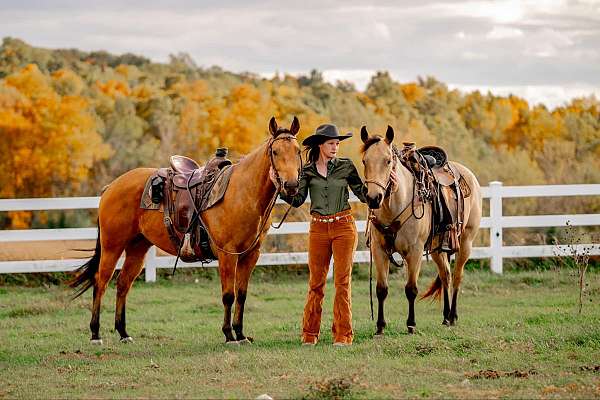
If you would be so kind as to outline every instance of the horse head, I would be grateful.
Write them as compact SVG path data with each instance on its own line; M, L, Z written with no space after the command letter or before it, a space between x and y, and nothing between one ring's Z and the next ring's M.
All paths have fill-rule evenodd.
M377 135L370 136L365 125L361 129L361 140L363 141L362 154L362 162L364 166L364 175L367 188L366 198L369 208L374 209L379 208L390 186L390 175L393 169L397 165L392 142L394 138L394 131L392 127L388 126L385 137Z
M300 127L297 117L294 118L289 129L278 126L274 116L269 120L269 130L271 137L269 144L269 151L271 164L276 180L275 184L287 195L294 195L298 192L299 181L302 165L299 145L296 136Z

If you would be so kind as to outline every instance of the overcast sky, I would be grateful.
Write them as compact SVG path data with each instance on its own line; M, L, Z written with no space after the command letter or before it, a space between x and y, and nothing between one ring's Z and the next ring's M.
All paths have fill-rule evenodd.
M413 81L419 76L431 75L451 86L466 90L481 89L504 95L512 92L534 102L543 102L551 107L563 103L572 97L594 94L600 99L600 0L472 1L390 1L362 2L350 0L259 1L145 0L122 1L106 0L94 4L84 1L60 0L52 1L16 0L0 0L0 35L20 38L34 46L57 48L101 49L116 53L132 52L146 56L156 61L166 61L171 53L188 52L200 67L216 65L235 72L250 71L270 77L274 72L305 73L314 68L320 69L328 80L344 79L353 81L362 90L375 70L388 70L399 82Z

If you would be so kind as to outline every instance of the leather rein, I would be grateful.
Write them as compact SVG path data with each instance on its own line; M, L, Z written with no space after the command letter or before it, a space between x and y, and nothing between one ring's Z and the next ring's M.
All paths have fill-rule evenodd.
M268 143L268 150L271 168L273 169L276 178L276 182L273 182L276 187L275 193L269 202L266 212L262 216L257 235L249 246L245 249L243 251L237 252L228 251L217 245L214 239L207 228L206 231L210 240L217 249L222 252L231 255L243 255L255 247L264 229L269 216L275 204L280 190L283 185L281 179L274 162L273 145L278 140L297 140L296 136L292 134L287 130L281 132ZM200 221L205 226L206 226L199 212L195 203L194 202L194 207ZM279 228L287 216L289 209L288 209L279 225L276 229ZM299 175L302 170L302 160L300 156L300 166Z

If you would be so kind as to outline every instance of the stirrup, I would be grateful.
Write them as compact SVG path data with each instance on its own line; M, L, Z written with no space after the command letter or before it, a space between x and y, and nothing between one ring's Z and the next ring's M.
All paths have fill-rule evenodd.
M188 258L189 257L194 257L195 255L193 248L191 244L191 235L190 233L186 233L183 239L183 243L181 249L181 256Z

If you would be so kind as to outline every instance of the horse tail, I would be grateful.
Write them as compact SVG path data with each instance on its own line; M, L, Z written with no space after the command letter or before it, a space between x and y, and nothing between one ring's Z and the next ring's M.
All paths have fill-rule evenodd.
M424 294L420 296L420 299L424 299L433 296L433 299L440 301L441 301L442 287L442 282L439 276L440 275L438 275Z
M93 256L76 271L76 276L71 279L68 283L69 286L77 290L73 297L75 299L84 293L95 284L95 275L99 268L101 254L100 233L99 220L98 223L98 233L95 250Z

